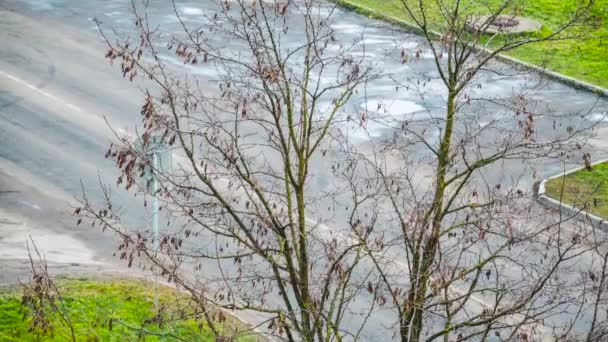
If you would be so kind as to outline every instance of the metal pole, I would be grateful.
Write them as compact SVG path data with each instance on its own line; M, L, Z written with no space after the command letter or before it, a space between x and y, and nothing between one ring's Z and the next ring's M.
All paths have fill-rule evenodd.
M158 223L159 207L157 195L158 187L156 173L159 167L158 164L158 156L156 150L153 154L152 186L152 199L153 205L152 220L154 239L154 256L156 260L158 252L159 246L159 230ZM158 268L154 264L154 305L157 309L159 305L158 290Z

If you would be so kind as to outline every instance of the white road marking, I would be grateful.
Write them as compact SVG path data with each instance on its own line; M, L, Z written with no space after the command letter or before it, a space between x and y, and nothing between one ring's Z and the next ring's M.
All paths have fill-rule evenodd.
M11 75L7 73L0 70L0 75L1 75L28 88L35 91L40 94L54 101L64 105L78 112L83 112L80 108L74 105L64 101L53 95L27 82L17 77Z
M115 119L111 120L100 113L91 112L83 109L28 82L18 77L12 75L4 71L0 70L0 76L4 76L5 78L14 82L27 89L31 90L49 100L61 106L66 107L72 111L59 110L53 113L62 117L66 120L70 121L77 125L90 131L104 139L115 137L111 129L120 125L115 122ZM122 132L127 132L123 129L118 129ZM105 130L102 128L109 128Z
M66 106L78 112L83 112L80 108L57 97L27 82L21 79L0 70L0 75L1 75L30 89L56 102ZM488 307L484 300L480 299L473 295L472 294L469 298L478 303L484 307ZM461 296L465 294L462 290L454 288L449 289L457 293ZM396 263L405 268L407 265L399 261L394 260ZM322 224L322 228L329 229L326 225ZM125 133L127 132L121 129L121 133ZM307 221L311 220L307 218ZM130 135L129 133L126 134Z

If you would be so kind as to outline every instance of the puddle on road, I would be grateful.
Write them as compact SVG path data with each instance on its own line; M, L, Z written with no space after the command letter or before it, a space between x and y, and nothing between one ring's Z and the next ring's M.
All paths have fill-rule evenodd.
M86 264L91 265L100 263L94 260L94 253L82 242L69 235L41 229L33 227L24 218L12 215L5 212L0 212L1 217L0 226L0 260L29 260L27 245L29 242L31 250L32 248L30 237L34 240L35 245L46 260L50 264L56 263L61 264Z
M100 264L94 260L94 255L82 242L67 235L59 234L37 230L31 230L19 225L20 230L10 232L8 236L0 239L0 260L6 259L29 260L27 245L29 240L31 249L30 235L32 237L38 249L45 258L47 262L65 264L73 263L80 264ZM2 229L7 233L6 226Z
M37 210L41 210L40 206L37 205L33 203L27 201L21 200L18 202L24 206Z
M392 38L386 37L387 38L380 37L376 38L367 36L367 37L361 40L361 44L364 45L384 45L384 47L388 47L392 45L393 45L393 40L390 39Z
M204 11L203 10L199 8L193 7L183 6L185 7L181 7L180 10L181 14L185 15L194 16L203 15L204 13Z
M399 48L406 50L414 50L422 47L422 43L421 43L417 41L407 41L400 44L399 43Z
M194 65L188 64L184 64L183 60L171 55L159 55L159 58L164 62L172 65L178 68L179 71L183 71L183 69L188 69L188 72L195 75L199 75L211 78L214 78L218 76L218 73L214 66L205 64ZM153 63L153 61L149 57L146 61Z
M339 31L342 33L351 34L358 34L362 33L365 29L363 26L356 24L343 23L337 24L335 23L330 26L334 29L334 30Z
M365 103L361 103L360 107L365 110L381 114L387 114L393 116L399 116L418 112L425 111L425 108L418 104L412 101L404 100L370 100Z
M110 17L116 17L124 15L124 13L120 11L110 11L112 12L108 12L104 13L105 16Z
M52 10L55 8L54 3L57 1L47 0L26 0L22 2L28 3L31 6L33 10L42 11L47 11Z
M608 122L608 112L604 112L606 113L593 113L585 117L590 121L595 122Z

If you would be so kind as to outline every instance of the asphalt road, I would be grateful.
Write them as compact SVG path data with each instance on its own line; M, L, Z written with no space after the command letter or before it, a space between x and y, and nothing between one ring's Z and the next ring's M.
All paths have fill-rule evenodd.
M117 174L112 163L103 158L112 136L105 119L117 130L132 131L138 122L141 93L134 85L124 81L103 57L105 49L90 18L96 17L120 32L129 30L128 1L64 0L0 0L0 283L10 283L27 278L27 252L24 245L30 236L44 253L53 271L58 273L75 272L124 271L124 267L113 255L115 244L111 235L96 228L76 226L70 207L83 190L94 197L100 182L113 184ZM396 31L385 25L348 12L338 11L334 26L344 40L358 40L364 31L366 52L371 57L382 61L381 69L393 72L395 77L406 78L417 72L431 72L433 65L427 53L415 66L402 65L394 48L386 48L395 42L416 47L420 42L417 37ZM380 102L389 114L415 113L419 105L441 111L442 98L432 92L442 88L436 81L429 81L427 102L423 103L412 93L393 93L394 85L390 79L385 78L368 85L366 95L353 98L352 108L376 108ZM558 113L591 112L585 120L601 119L608 110L608 101L555 82L550 82L534 97L538 104ZM548 160L542 164L531 166L515 162L492 169L490 176L499 179L507 177L518 178L523 187L530 188L537 179L560 172L564 165L560 160ZM488 74L483 77L483 94L508 95L518 88L535 81L528 76L506 76ZM131 213L129 219L135 226L146 227L149 217L137 200L117 189L116 198ZM151 17L170 30L178 29L168 1L151 1ZM608 131L602 123L589 149L597 159L608 153ZM193 20L208 5L207 1L181 3L178 8L185 17ZM215 76L207 70L189 69L191 73L210 80ZM389 134L381 127L368 127L374 135ZM166 61L180 68L181 63L168 55Z

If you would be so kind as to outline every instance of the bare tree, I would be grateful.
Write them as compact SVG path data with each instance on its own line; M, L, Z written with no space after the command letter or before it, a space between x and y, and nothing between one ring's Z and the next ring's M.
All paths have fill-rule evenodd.
M571 224L573 217L548 217L529 194L530 179L511 179L499 170L523 163L529 165L542 158L564 158L578 155L592 126L579 119L587 114L559 115L534 105L534 97L543 82L532 77L508 98L485 94L483 76L510 73L495 62L499 54L529 44L584 37L580 27L594 1L581 2L570 19L546 35L486 35L483 31L524 2L492 2L480 23L472 1L399 1L405 14L422 35L422 47L401 51L399 59L416 64L427 51L435 72L397 80L397 88L429 97L428 84L439 85L431 91L445 100L444 107L426 109L426 119L347 112L346 105L359 88L377 75L366 61L365 45L341 43L330 25L335 7L318 1L235 1L217 1L215 9L186 19L174 3L179 35L170 35L149 16L147 2L133 2L134 36L111 37L101 30L109 47L107 59L120 62L122 76L145 87L141 130L134 137L121 135L108 151L121 173L117 183L139 195L147 190L140 176L151 171L161 184L148 195L162 201L162 215L169 221L162 233L157 254L149 229L130 226L112 201L110 187L104 187L105 203L91 203L85 195L76 214L120 235L119 255L131 265L140 257L143 267L156 266L167 280L189 291L204 313L208 324L219 337L222 309L252 314L269 332L289 341L363 340L366 323L374 319L375 327L395 323L383 336L408 341L576 339L600 340L605 332L605 243L590 226ZM368 144L352 144L345 126L364 130L372 120L394 133L392 139L370 137ZM172 170L154 168L148 152L160 143L169 147L173 156ZM168 61L177 57L186 67L174 69ZM383 321L389 308L394 322ZM469 30L472 19L477 20L478 30Z
M159 254L155 253L150 229L137 229L124 223L124 216L112 203L110 187L104 187L106 203L92 203L84 196L77 215L121 236L120 256L131 265L139 257L158 267L165 278L188 291L205 311L208 325L219 335L213 308L254 312L254 323L264 324L270 332L290 341L325 341L357 338L374 305L354 305L353 300L371 282L369 270L355 271L363 257L364 243L343 238L323 223L332 219L337 198L349 200L338 185L319 189L310 176L323 177L329 173L324 160L330 157L337 124L347 119L342 110L358 87L374 76L373 68L363 63L366 53L357 45L340 45L330 25L334 7L317 1L265 1L237 0L216 2L215 10L202 13L194 20L184 18L175 4L173 9L182 33L169 37L148 15L147 2L132 4L136 35L113 38L102 31L109 47L107 59L120 62L123 76L131 81L141 79L146 88L141 112L143 128L135 137L120 136L107 152L122 172L117 183L137 194L146 190L140 176L151 169L161 184L152 194L162 202L162 214L170 222L162 231ZM169 145L174 159L172 170L154 169L147 154L153 143ZM167 59L178 57L191 73L173 69ZM343 328L345 316L364 318L348 321L349 329ZM213 76L199 78L193 71L202 71ZM348 211L354 212L357 205L353 203Z
M427 107L425 120L409 116L396 119L380 116L376 119L394 131L394 139L374 140L363 148L346 142L342 147L351 154L349 168L335 172L346 179L357 196L371 198L364 209L357 212L361 229L353 229L353 236L359 237L379 274L378 304L392 308L401 341L530 340L554 339L569 340L599 336L595 313L590 321L589 300L599 306L604 302L597 280L603 269L592 271L596 282L590 287L583 264L605 254L606 244L590 226L571 224L572 218L553 213L548 216L529 194L530 175L521 188L519 172L533 174L534 168L525 171L520 165L530 165L544 158L570 158L579 155L594 124L582 119L587 113L557 114L535 104L534 97L543 84L536 76L527 76L528 83L505 98L484 91L484 76L510 73L496 61L499 54L530 44L587 37L581 28L594 1L580 1L569 19L545 35L509 35L483 33L501 18L509 17L526 2L509 0L487 3L487 8L475 1L402 1L398 2L407 21L415 26L423 38L419 48L401 50L401 60L415 64L427 52L435 68L432 73L396 80L398 88L425 97L440 94L445 102L438 108ZM426 88L429 83L437 85L430 93ZM476 20L479 28L471 30L471 22ZM487 16L479 17L481 6ZM597 294L595 299L590 298L591 291ZM601 251L592 257L592 250Z

